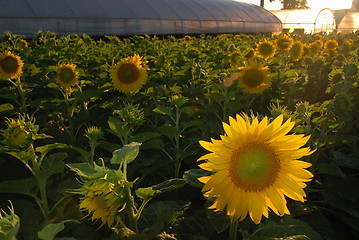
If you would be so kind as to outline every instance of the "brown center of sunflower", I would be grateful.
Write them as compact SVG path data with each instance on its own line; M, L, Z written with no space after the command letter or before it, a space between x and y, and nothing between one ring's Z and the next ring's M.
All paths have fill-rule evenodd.
M117 74L119 81L123 83L128 84L135 82L138 79L139 75L139 71L135 64L127 63L119 67Z
M6 57L0 60L0 63L2 68L4 72L9 73L16 73L19 68L19 64L16 58L15 58L11 56L6 56Z
M275 181L277 177L280 168L280 164L279 160L271 148L265 144L261 143L253 143L245 146L239 149L233 153L231 160L230 175L232 179L236 186L247 191L260 191L272 185Z
M59 75L62 82L69 83L71 83L75 77L75 74L72 69L68 68L62 68Z
M254 88L259 86L263 83L264 75L263 77L263 72L259 69L254 68L249 71L246 71L243 75L243 80L246 85L252 88Z

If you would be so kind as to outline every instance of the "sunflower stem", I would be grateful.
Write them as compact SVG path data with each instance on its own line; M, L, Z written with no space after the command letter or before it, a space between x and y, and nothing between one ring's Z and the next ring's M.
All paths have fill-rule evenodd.
M238 221L237 220L233 220L230 225L230 227L229 240L237 240L238 225Z

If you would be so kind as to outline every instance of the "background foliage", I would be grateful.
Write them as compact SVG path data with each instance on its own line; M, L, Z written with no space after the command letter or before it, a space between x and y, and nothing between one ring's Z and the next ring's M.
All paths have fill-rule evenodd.
M207 211L208 202L202 196L199 182L195 179L204 174L197 166L196 159L205 153L197 141L216 138L223 133L221 124L228 121L228 117L241 112L262 116L275 117L282 113L296 121L295 132L311 135L310 147L318 150L305 160L313 164L310 170L316 176L306 189L308 200L304 203L287 201L292 215L281 218L272 215L257 226L247 219L240 224L243 239L348 239L359 234L359 177L358 173L359 165L358 139L359 133L358 58L359 34L341 34L291 36L296 40L309 44L318 39L326 40L335 39L340 45L333 58L323 51L316 55L309 55L298 61L291 61L288 51L278 51L274 57L265 61L271 70L272 87L261 94L246 94L234 84L228 88L221 82L237 69L230 66L228 54L239 52L238 66L244 66L245 56L263 38L273 41L279 36L266 35L234 35L226 34L215 36L202 35L190 38L147 36L137 36L122 38L111 36L95 39L85 35L71 35L59 37L50 32L40 32L25 43L20 35L2 34L0 41L0 52L11 51L25 61L20 86L5 80L0 81L0 107L1 129L7 130L6 118L20 119L37 128L30 130L33 149L29 158L24 159L24 149L10 149L3 143L0 161L0 201L4 214L0 220L8 224L10 218L18 233L18 239L62 239L116 239L112 231L98 222L92 222L85 217L86 213L78 210L80 198L70 192L79 187L78 176L68 167L72 164L91 162L110 164L113 152L132 142L142 143L137 158L129 164L127 174L131 181L137 179L134 188L145 188L166 182L161 195L154 197L144 210L139 221L142 238L171 239L225 239L228 235L228 220L224 215ZM148 81L139 92L124 94L114 90L108 72L112 63L136 53L149 62ZM79 83L68 92L56 82L56 73L59 62L76 64L79 75ZM104 135L93 145L86 136L87 130L94 126L100 128ZM354 40L350 51L343 48L343 43L348 39ZM8 211L8 199L14 207ZM37 172L33 173L34 166L38 166Z

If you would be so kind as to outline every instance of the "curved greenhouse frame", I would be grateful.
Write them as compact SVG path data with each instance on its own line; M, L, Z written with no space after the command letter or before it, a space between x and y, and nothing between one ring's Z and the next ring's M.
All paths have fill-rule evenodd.
M280 32L282 27L280 20L268 11L256 5L232 0L88 0L84 1L78 0L0 0L0 32L9 31L15 34L31 36L40 29L44 31L49 30L61 35L85 33L89 35L126 35L149 34L184 34L207 33L244 33L267 32Z
M328 33L333 31L335 28L335 18L333 13L328 7L323 9L305 9L283 10L276 10L270 11L274 14L282 21L283 25L283 31L293 31L311 34L315 33L324 32Z

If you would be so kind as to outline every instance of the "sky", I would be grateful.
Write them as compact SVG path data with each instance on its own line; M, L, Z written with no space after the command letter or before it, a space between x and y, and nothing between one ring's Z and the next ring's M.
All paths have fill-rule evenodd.
M321 8L319 9L325 8L329 8L333 10L340 9L347 9L351 8L352 0L307 0L307 6L311 8ZM280 10L282 7L282 3L281 5L280 0L275 0L272 4L269 0L265 0L264 7L265 9L270 10ZM252 3L258 5L260 5L260 0L236 0L238 1Z

